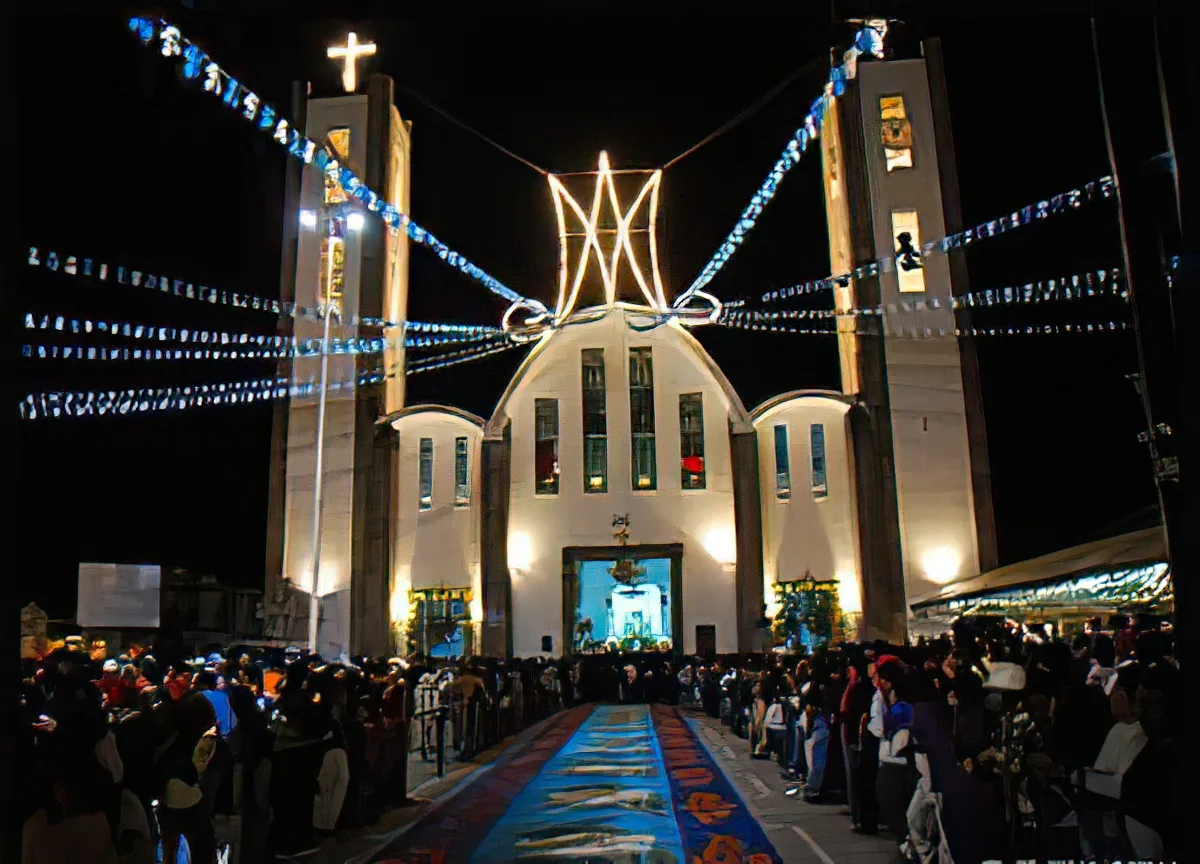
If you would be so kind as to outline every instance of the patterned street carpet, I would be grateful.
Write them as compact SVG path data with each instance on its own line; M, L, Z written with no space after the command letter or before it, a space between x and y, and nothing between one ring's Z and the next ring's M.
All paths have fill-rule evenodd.
M564 861L608 864L779 864L778 855L739 797L675 708L664 706L585 706L563 713L526 744L505 757L459 795L374 858L375 864L448 864L520 861Z

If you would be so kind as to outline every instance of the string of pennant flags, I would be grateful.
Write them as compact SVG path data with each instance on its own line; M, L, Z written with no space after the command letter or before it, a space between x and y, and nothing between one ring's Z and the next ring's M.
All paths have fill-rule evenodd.
M64 359L110 361L140 360L144 361L177 360L258 360L280 359L293 356L290 350L278 348L161 349L78 345L36 344L22 344L21 353L23 357L37 359Z
M370 188L347 167L340 164L331 149L308 138L274 107L227 72L211 57L183 35L178 27L164 20L153 21L147 18L134 17L129 20L129 29L145 47L149 47L168 59L181 58L180 72L184 81L196 83L205 91L287 150L288 154L337 181L350 199L358 202L365 210L378 216L388 228L406 234L410 241L428 248L442 261L483 285L487 290L511 303L520 303L547 311L541 302L523 297L411 220L409 216Z
M908 339L929 339L950 337L977 337L1108 333L1132 329L1126 321L1115 321L1088 323L1044 324L994 327L923 327L901 324L888 334L859 331L855 330L841 331L835 328L804 327L747 321L717 321L718 326L755 332L762 332L807 335L837 335L841 333L870 336L893 335Z
M1033 305L1098 297L1116 297L1128 303L1128 293L1120 269L1110 268L1085 272L1057 279L1051 279L995 289L988 289L952 297L948 301L932 298L844 310L826 309L781 310L750 309L739 307L724 310L719 322L767 323L785 320L812 320L845 317L877 317L891 314Z
M856 77L858 55L867 54L882 58L884 54L884 37L886 30L886 21L871 22L857 32L852 46L843 56L842 62L832 67L821 93L811 104L802 124L794 133L784 150L724 241L681 297L675 303L676 308L685 304L689 298L709 283L733 256L756 225L764 209L773 199L786 176L799 162L811 143L817 139L830 98L842 95L847 81Z
M434 357L415 359L410 362L406 372L410 375L432 371L467 362L507 351L519 347L519 343L509 341L487 347L467 349L445 353Z
M318 344L306 346L247 348L164 349L115 346L24 344L21 350L22 357L36 359L64 359L110 361L140 360L145 361L202 360L272 360L321 356L321 340L311 340ZM329 355L378 355L388 347L398 347L398 343L389 346L385 340L357 340L357 344L335 343L331 339ZM405 348L418 349L456 343L422 341L421 344L405 344ZM496 342L495 337L487 341Z
M375 354L395 348L417 349L469 342L491 341L507 338L499 329L476 333L449 333L406 336L401 339L369 338L331 339L327 343L322 339L301 340L295 337L169 327L157 327L128 322L81 319L69 319L64 316L36 315L31 312L25 314L25 328L85 334L94 333L141 340L209 346L221 346L221 356L204 352L214 349L192 349L192 357L179 355L177 351L144 349L147 359L244 359L253 355L242 354L227 358L224 353L235 350L223 346L244 346L243 353L254 350L273 352L262 357L303 357L323 354ZM83 353L87 359L98 359L96 353ZM60 356L80 356L78 351ZM123 356L100 359L130 359ZM110 354L117 352L118 348L109 348ZM23 351L24 356L34 356L28 351ZM65 350L73 346L60 346Z
M37 247L30 247L27 262L30 267L43 267L47 270L111 285L121 285L144 288L191 300L242 309L255 310L320 322L325 311L319 307L310 307L197 284L184 280L147 272L123 265L111 265L88 258L71 255L60 256L54 251L43 252ZM393 321L381 317L352 316L348 324L386 329L402 328L407 333L500 333L500 328L484 325L472 325L401 320Z
M764 293L757 300L765 305L838 287L847 287L851 281L887 273L920 268L924 259L967 248L980 241L1001 235L1060 214L1075 211L1090 203L1112 198L1116 190L1115 178L1106 175L1076 188L1023 207L1011 213L944 237L935 239L857 267L851 271L801 283ZM737 308L748 303L746 299L727 301L724 306Z
M225 383L167 387L93 391L55 390L27 394L19 404L19 416L25 420L96 415L145 413L184 410L211 405L240 404L290 397L301 397L318 392L320 383L312 380L291 384L287 378L275 377ZM385 376L377 372L344 381L327 382L327 390L334 391L382 380Z
M286 398L302 398L320 393L320 379L312 377L292 383L286 377L267 377L234 382L180 386L115 390L52 390L28 394L19 402L18 413L23 420L165 412L219 405L242 404ZM437 355L410 365L406 372L410 375L433 371L518 347L517 343L505 343L485 349L470 349ZM350 379L328 382L325 389L332 392L383 382L401 373L376 369Z

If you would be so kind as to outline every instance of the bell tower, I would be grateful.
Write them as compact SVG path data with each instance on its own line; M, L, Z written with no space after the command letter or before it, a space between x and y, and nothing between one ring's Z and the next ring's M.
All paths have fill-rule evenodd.
M390 649L389 607L392 521L395 493L395 441L376 420L404 406L404 329L380 327L379 321L401 322L407 314L409 241L353 202L338 183L336 169L323 171L302 167L286 184L282 293L299 311L291 323L299 346L316 346L318 353L286 360L279 373L293 383L293 396L276 411L268 526L266 638L302 645L314 642L309 620L315 619L315 649L325 657L382 653ZM376 48L350 34L345 45L332 47L328 54L342 65L343 95L310 99L305 91L297 94L304 110L294 113L309 138L326 146L334 157L404 213L410 210L411 124L403 120L393 102L393 80L372 74L360 94L356 68ZM389 347L381 354L319 354L325 336L331 341L384 337ZM271 607L287 603L295 614L283 614Z
M996 567L995 530L978 364L973 341L956 336L952 298L969 290L963 253L921 255L921 243L961 230L961 215L940 45L932 39L924 41L919 59L870 61L860 56L856 75L826 115L822 146L832 269L839 274L876 260L892 259L873 276L852 280L835 289L843 390L858 399L850 417L855 449L859 533L863 565L864 622L868 638L904 638L909 600L947 582ZM854 316L852 309L883 307L884 315Z

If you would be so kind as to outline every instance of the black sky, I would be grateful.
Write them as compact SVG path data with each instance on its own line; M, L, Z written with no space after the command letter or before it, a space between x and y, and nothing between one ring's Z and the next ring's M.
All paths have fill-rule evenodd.
M311 78L314 95L337 93L338 73L323 49L350 29L380 45L367 70L386 73L512 150L553 171L589 170L603 148L618 167L662 165L850 33L824 19L771 27L771 19L457 18L453 27L402 22L203 17L175 8L167 14L233 74L284 109L291 79ZM18 197L22 243L266 296L278 296L284 151L189 83L127 32L126 17L54 19L55 51L41 49L47 18L18 19L20 114ZM246 585L262 584L271 408L257 405L198 409L182 413L46 421L22 425L16 569L21 603L34 600L58 616L74 612L75 569L81 560L149 562L210 572ZM1131 334L1107 336L1004 337L980 342L1001 557L1007 563L1092 538L1155 501L1148 460L1135 435L1145 423L1126 374L1136 370ZM965 219L972 225L1108 173L1086 20L965 19L911 23L908 36L943 36ZM553 211L544 178L449 123L399 88L397 107L413 124L413 218L516 290L550 300L555 270ZM821 62L752 118L668 171L663 181L665 272L669 292L687 284L724 237L819 90L828 63ZM795 168L742 250L710 286L721 297L751 295L829 273L818 159ZM981 290L1120 264L1115 208L1107 203L981 244L968 255L973 288ZM16 296L23 311L271 333L270 317L25 270ZM699 334L749 406L786 389L839 387L836 348L828 338L709 330ZM142 386L239 380L270 373L270 364L202 361L149 364L30 360L17 366L23 389ZM415 319L496 323L503 304L420 249L413 249L409 315ZM488 415L523 352L412 378L409 402L436 400ZM1114 307L1086 300L1059 310L1037 307L992 314L996 323L1109 320Z

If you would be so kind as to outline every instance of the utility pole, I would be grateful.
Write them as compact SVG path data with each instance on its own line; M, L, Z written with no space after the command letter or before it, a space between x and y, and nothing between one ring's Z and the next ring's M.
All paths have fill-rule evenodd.
M1186 319L1178 305L1188 292L1180 290L1180 269L1172 271L1166 243L1182 239L1187 201L1178 195L1181 181L1186 180L1193 155L1179 150L1181 111L1169 111L1171 88L1179 86L1179 79L1166 80L1160 36L1166 23L1155 18L1123 18L1112 21L1092 21L1093 44L1108 155L1118 186L1117 201L1123 254L1139 361L1137 388L1147 420L1147 432L1142 436L1152 460L1174 590L1176 651L1183 664L1194 663L1197 624L1196 592L1191 580L1194 569L1194 536L1188 536L1184 524L1180 452L1186 434L1182 410L1182 378L1176 322ZM1171 169L1169 175L1155 168L1165 162ZM1144 57L1154 58L1148 65L1137 62ZM1166 148L1169 159L1156 159ZM1173 185L1176 195L1162 194Z

